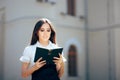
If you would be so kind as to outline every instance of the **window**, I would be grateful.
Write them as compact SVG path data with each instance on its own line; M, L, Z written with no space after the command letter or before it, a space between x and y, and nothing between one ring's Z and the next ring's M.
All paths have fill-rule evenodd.
M67 0L67 14L74 16L75 16L76 12L75 14L76 10L75 11L76 7L74 6L76 6L75 2L77 1L75 0Z
M37 0L38 2L42 2L54 4L58 1L54 0Z
M68 53L69 51L68 56L68 76L71 77L76 77L77 75L77 53L76 46L72 45L69 47L69 49Z
M48 0L38 0L36 1L44 2L48 2Z

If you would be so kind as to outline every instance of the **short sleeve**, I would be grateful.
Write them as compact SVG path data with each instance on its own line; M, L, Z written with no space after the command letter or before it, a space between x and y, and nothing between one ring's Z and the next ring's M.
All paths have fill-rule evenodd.
M23 52L23 54L20 58L20 60L21 62L25 62L30 63L30 56L29 49L30 48L26 47Z
M63 62L66 62L67 61L65 57L64 56L63 52L62 51L62 56Z
M66 62L67 61L65 57L63 56L62 55L63 61L64 62Z

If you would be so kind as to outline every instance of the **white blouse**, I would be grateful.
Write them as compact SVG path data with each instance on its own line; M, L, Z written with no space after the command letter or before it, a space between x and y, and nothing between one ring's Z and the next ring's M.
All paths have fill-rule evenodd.
M28 46L24 49L23 55L20 57L20 60L21 62L27 62L27 63L30 63L30 66L33 66L35 63L34 63L35 51L36 51L36 47L46 48L46 49L55 49L55 48L60 48L58 46L52 43L50 40L48 46L44 47L37 40L36 44L33 45L30 45ZM63 60L65 63L66 59L63 57ZM63 55L62 56L63 56Z

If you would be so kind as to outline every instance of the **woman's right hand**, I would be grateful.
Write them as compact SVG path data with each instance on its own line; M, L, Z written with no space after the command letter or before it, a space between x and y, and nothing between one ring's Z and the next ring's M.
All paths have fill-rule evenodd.
M45 59L43 62L42 58L43 57L40 58L36 61L34 66L35 70L37 70L46 64L46 63Z

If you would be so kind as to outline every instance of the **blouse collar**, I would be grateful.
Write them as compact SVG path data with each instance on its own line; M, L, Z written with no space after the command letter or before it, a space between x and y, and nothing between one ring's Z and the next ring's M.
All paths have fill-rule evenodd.
M40 42L38 41L37 40L36 46L39 47L46 48L50 48L52 44L52 43L49 39L49 44L46 46L42 46Z

